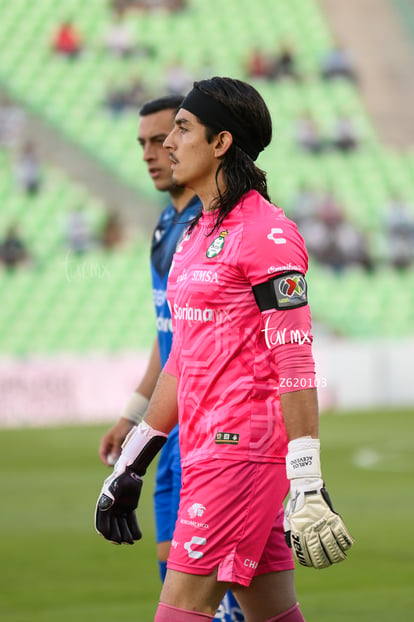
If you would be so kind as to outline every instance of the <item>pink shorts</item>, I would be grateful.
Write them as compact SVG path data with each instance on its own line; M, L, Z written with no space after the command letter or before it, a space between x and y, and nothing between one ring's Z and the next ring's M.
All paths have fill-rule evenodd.
M248 586L254 576L271 572L292 569L294 565L292 554L285 542L283 530L283 502L289 487L284 464L237 462L215 459L201 462L184 468L179 510L167 567L171 569L192 574L207 575L218 569L218 580Z

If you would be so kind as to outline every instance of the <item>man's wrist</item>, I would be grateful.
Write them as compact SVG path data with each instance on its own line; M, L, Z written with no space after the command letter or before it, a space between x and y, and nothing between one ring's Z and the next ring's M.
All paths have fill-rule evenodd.
M142 420L148 407L149 399L144 396L138 392L134 392L131 396L122 414L122 417L132 422L137 426Z
M131 466L134 470L138 469L138 474L144 474L147 466L158 451L166 441L168 435L164 433L154 429L143 420L139 425L132 430L123 443L121 455L118 460L115 466L115 471L118 474L124 471L126 467ZM149 449L150 447L154 447L154 451Z
M320 455L320 440L307 436L294 439L288 443L288 452L286 458L286 470L288 479L293 480L299 478L321 478Z

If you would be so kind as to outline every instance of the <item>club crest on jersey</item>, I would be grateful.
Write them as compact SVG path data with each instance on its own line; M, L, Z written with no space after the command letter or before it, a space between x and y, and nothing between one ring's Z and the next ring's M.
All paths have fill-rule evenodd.
M220 232L219 237L214 240L208 248L206 254L207 258L212 258L216 256L222 251L224 244L225 238L228 234L228 230L223 230L225 231Z

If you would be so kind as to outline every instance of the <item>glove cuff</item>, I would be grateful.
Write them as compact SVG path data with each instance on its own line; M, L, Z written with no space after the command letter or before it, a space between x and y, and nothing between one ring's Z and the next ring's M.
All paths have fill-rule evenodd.
M147 468L152 460L165 443L167 439L168 435L154 429L143 420L137 427L132 430L124 442L121 455L115 466L115 473L123 472L128 466L140 476L145 474Z
M149 402L148 398L147 398L140 393L134 392L131 396L121 416L131 421L137 425L141 422L144 415L148 407Z
M291 480L299 478L321 478L320 453L320 440L308 436L295 439L289 442L288 447L288 452L286 458L286 470L288 479Z

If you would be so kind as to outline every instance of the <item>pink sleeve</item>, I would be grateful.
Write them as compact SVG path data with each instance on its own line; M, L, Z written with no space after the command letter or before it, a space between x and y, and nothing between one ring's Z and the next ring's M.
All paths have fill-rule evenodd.
M239 263L247 279L253 286L263 282L278 274L285 272L298 272L306 274L308 266L308 257L304 241L297 229L296 224L286 218L281 211L272 211L257 222L246 222L239 254Z
M170 374L170 375L177 376L177 368L175 354L174 344L173 342L173 346L170 352L169 358L168 359L164 366L163 371L164 371Z
M243 233L243 241L241 246L239 259L244 273L253 287L284 273L299 273L305 276L308 266L308 257L304 241L298 231L295 223L286 217L279 208L261 212L261 218L247 223ZM315 387L315 368L312 350L311 318L309 304L300 307L281 309L271 309L262 313L263 321L263 330L267 347L272 351L279 375L279 388L281 393Z
M284 393L299 390L316 387L315 366L312 351L313 337L311 331L311 319L309 305L294 309L263 312L264 332L266 345L273 352L279 375L279 387L280 393Z

